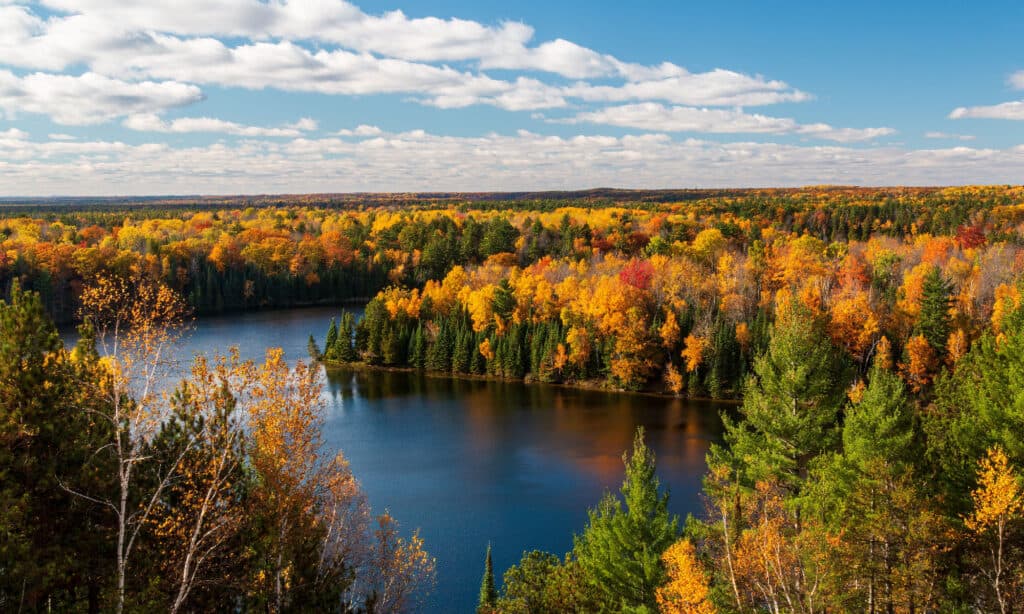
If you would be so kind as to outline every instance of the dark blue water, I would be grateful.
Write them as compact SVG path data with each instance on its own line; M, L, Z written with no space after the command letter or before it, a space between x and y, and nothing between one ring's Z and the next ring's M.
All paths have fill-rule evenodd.
M630 446L636 426L645 427L649 446L656 452L661 482L671 490L671 510L681 515L700 512L699 488L708 444L721 433L717 405L651 396L576 390L553 386L439 378L396 372L351 372L327 370L325 392L327 412L326 442L344 452L376 511L389 510L408 533L418 527L428 550L437 560L437 585L425 608L432 612L472 612L475 608L486 545L491 542L498 576L527 550L540 549L562 555L571 548L573 535L584 527L587 508L595 505L606 489L617 490L623 478L622 453ZM185 361L195 352L223 352L236 344L244 358L261 359L267 347L282 347L288 360L307 359L307 339L312 331L321 345L329 320L339 309L311 309L242 314L200 320L178 354Z

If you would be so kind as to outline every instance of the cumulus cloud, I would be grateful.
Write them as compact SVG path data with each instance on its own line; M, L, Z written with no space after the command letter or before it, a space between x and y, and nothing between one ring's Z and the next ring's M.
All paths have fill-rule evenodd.
M1008 79L1009 84L1016 89L1024 89L1024 70L1019 70L1012 74Z
M590 102L617 102L653 99L688 105L760 105L807 100L810 96L782 82L721 69L696 74L670 62L649 66L629 63L560 38L530 46L534 29L522 23L506 22L493 26L462 19L410 18L399 10L373 16L342 0L231 0L216 3L188 0L170 4L103 0L44 0L46 6L61 13L44 19L25 6L0 6L0 63L36 70L58 71L83 64L98 73L119 78L160 79L252 89L269 88L340 95L403 93L418 95L421 102L445 108L487 104L510 110L565 107L567 97ZM595 85L585 81L566 87L523 76L510 80L494 79L480 71L489 69L536 71L574 79L611 78L624 83ZM451 61L465 62L477 70L436 63ZM239 41L229 46L221 38Z
M171 81L156 82L152 81L129 82L91 73L76 76L36 73L20 76L5 70L0 70L0 109L10 119L24 113L49 115L56 123L68 125L83 125L96 124L134 113L157 111L186 105L202 100L202 94L197 86Z
M934 139L942 139L953 140L970 141L975 139L976 137L972 135L949 133L938 131L929 131L924 134L925 138Z
M609 107L590 112L581 112L570 118L555 122L600 124L654 131L683 132L770 134L796 134L841 142L863 141L893 134L894 130L890 128L868 128L864 129L836 128L824 123L801 124L792 119L747 113L740 109L719 109L676 106L671 107L656 103L641 103Z
M130 116L123 121L123 125L131 130L167 133L220 133L248 137L297 137L302 135L304 131L315 130L317 126L316 122L307 118L281 128L250 126L220 119L205 117L195 117L177 118L167 122L155 114L138 114Z
M993 149L962 147L916 150L893 147L852 148L840 145L820 146L746 142L721 143L695 139L676 140L664 134L559 137L522 131L515 134L456 138L419 130L400 133L382 132L355 138L246 139L235 144L217 143L205 146L170 148L160 143L130 145L115 141L76 142L32 141L20 134L6 139L0 132L0 162L7 194L28 195L64 193L89 194L176 193L237 193L258 190L271 192L346 191L432 191L572 189L606 185L642 188L672 187L789 186L825 183L869 185L915 184L1008 183L1019 180L1019 170L1024 164L1024 147ZM141 191L138 177L153 180Z
M1024 120L1024 101L1014 101L994 105L984 106L958 107L951 112L948 117L952 119L977 118L988 119L1020 120Z

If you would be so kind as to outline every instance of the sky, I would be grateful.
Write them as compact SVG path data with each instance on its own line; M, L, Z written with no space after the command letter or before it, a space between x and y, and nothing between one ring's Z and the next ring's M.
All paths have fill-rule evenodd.
M177 0L172 2L108 0L0 0L0 197L66 195L250 194L374 191L509 191L600 188L758 187L814 185L936 185L1021 183L1024 177L1024 2L741 2L557 0L397 2L325 0Z

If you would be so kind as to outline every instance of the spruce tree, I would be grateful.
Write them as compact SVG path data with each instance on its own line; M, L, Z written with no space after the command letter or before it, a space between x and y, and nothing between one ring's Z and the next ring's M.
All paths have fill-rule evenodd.
M330 323L325 342L325 351L324 358L330 360L334 360L338 359L336 347L338 338L338 330L336 321L333 317L330 322Z
M951 320L949 311L952 303L952 285L942 275L938 267L933 267L927 274L923 283L920 311L916 327L917 334L922 334L939 356L944 355L950 331Z
M491 544L488 545L485 558L485 567L480 589L477 612L483 614L493 612L497 601L498 595L495 583L492 559Z
M354 335L356 327L355 319L352 313L344 311L342 315L341 322L335 346L335 353L338 359L344 362L354 362L358 360L358 353L354 344Z
M602 611L612 611L645 607L652 612L657 610L655 590L664 583L666 576L660 556L679 537L679 520L668 512L669 493L660 493L654 455L644 443L643 428L637 428L631 455L623 454L626 476L621 491L622 500L607 492L597 507L588 513L588 525L582 534L574 539L573 554L602 601Z

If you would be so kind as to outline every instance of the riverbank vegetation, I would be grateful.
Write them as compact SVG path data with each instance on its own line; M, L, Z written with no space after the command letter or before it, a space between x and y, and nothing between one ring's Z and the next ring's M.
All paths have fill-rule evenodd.
M100 278L82 291L82 336L73 348L65 347L38 294L13 287L9 301L0 302L0 611L151 612L233 611L238 612L395 612L414 606L430 588L434 565L418 536L403 537L391 515L372 516L366 498L343 456L324 450L321 431L324 422L319 369L285 363L280 350L269 349L262 365L240 359L234 350L224 356L196 357L187 376L176 383L175 347L187 310L180 298L166 286L145 278Z
M705 513L688 518L681 531L665 511L667 494L659 495L653 460L638 433L620 497L607 496L589 514L588 523L565 558L542 552L525 552L520 563L505 572L502 590L481 601L478 612L652 612L710 614L717 612L1018 612L1024 597L1024 308L1007 314L998 331L987 331L952 367L943 369L934 384L917 390L894 370L894 360L887 348L877 352L863 384L850 388L854 372L849 357L830 340L819 317L795 300L776 316L765 351L754 360L737 417L725 420L725 442L711 446L704 486Z

